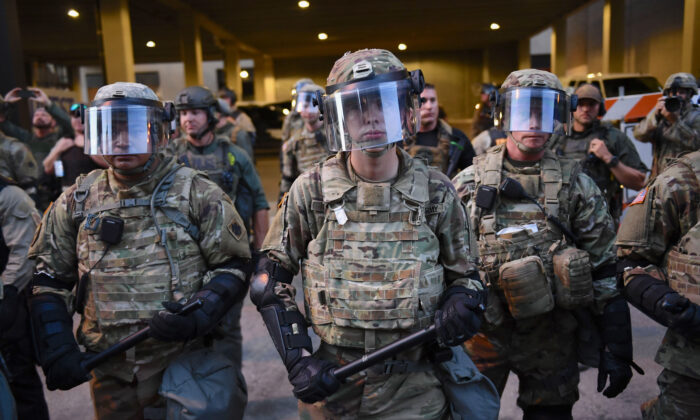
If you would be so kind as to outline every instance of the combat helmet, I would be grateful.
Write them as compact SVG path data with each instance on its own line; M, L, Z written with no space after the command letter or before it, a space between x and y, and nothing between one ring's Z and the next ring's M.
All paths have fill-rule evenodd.
M680 72L672 74L668 77L664 85L664 94L668 95L669 91L675 88L683 88L692 90L694 94L698 94L698 87L696 79L693 75L689 73Z
M206 111L207 119L207 126L193 137L199 139L203 137L208 131L213 131L218 122L215 112L220 111L219 103L212 93L208 88L199 86L190 86L179 92L176 96L175 103L175 107L178 113L183 110L202 109Z
M408 71L400 60L389 51L380 49L365 49L351 53L349 52L336 61L327 79L327 84L324 96L319 95L318 101L322 104L321 111L326 123L326 132L330 149L336 151L362 150L387 146L416 134L419 123L419 96L425 85L421 70Z
M137 83L118 82L102 87L98 90L92 103L87 108L80 108L85 125L85 153L89 155L118 155L151 154L150 158L143 167L128 171L115 169L118 173L129 174L146 172L152 164L159 148L166 142L169 131L169 123L174 119L174 108L171 102L162 103L154 92L147 86Z
M297 92L296 99L293 110L298 113L304 111L313 113L314 112L318 113L319 111L317 97L318 93L323 91L324 88L311 82L303 85Z

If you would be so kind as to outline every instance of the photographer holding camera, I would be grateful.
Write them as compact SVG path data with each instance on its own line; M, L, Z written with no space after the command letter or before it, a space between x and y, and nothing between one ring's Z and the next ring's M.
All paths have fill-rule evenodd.
M696 78L690 73L676 73L669 76L664 86L663 95L658 101L657 105L634 130L634 135L640 142L651 142L653 146L653 165L650 180L654 178L666 168L674 158L685 152L694 151L700 149L700 111L691 102L692 96L698 93Z

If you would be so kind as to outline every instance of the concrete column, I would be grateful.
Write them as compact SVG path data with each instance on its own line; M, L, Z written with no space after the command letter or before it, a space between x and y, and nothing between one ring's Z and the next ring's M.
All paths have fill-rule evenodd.
M241 71L239 62L240 58L240 51L236 45L226 45L224 48L224 65L225 79L227 87L235 91L237 94L242 95L242 80L240 76L240 71Z
M567 21L566 17L561 17L554 22L551 38L551 72L560 77L565 75L567 70L566 59L566 45Z
M191 14L181 13L178 18L181 46L181 58L184 64L185 86L203 86L202 53L200 30L198 23Z
M681 67L682 71L691 73L697 76L700 72L700 0L685 0L684 9L683 35L682 50L682 60Z
M133 50L128 0L100 0L100 19L102 31L103 49L105 56L105 83L110 84L118 81L127 82L135 82Z
M623 72L624 68L624 44L625 12L625 0L606 0L604 5L603 14L602 58L602 69L603 73Z
M530 53L530 37L528 36L523 38L518 41L518 68L521 69L532 68Z
M255 63L254 86L254 95L256 101L265 103L275 101L275 83L273 65L273 61L271 57L267 55L256 55L254 58Z

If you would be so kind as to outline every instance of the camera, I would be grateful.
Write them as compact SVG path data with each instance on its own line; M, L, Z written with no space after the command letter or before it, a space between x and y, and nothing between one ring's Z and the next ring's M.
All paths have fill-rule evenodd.
M665 100L664 105L665 109L669 112L674 113L680 110L681 106L681 99L677 96L668 96L664 97Z

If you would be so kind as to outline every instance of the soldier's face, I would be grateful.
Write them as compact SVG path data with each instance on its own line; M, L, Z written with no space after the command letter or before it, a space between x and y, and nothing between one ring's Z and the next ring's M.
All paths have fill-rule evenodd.
M596 101L592 99L587 98L583 98L578 101L577 108L573 115L576 122L585 126L590 124L594 122L597 118L600 108L600 104Z
M118 154L121 153L129 153L130 149L130 140L129 133L126 123L121 129L116 129L117 137L113 139L112 150L114 154L110 155L103 155L104 158L110 166L116 169L127 170L135 169L144 165L150 157L150 154Z
M514 139L518 142L530 148L535 149L541 148L546 143L550 136L550 133L534 132L516 131L512 131L507 141L510 142ZM512 137L513 139L509 138Z
M183 110L179 111L180 125L183 131L189 136L194 136L201 132L207 126L207 114L205 110L201 109L193 109L189 110Z
M433 128L438 119L439 111L438 97L436 91L433 89L426 88L421 94L420 119L421 128Z
M310 125L314 125L319 119L320 114L318 108L314 106L310 101L299 102L298 107L300 109L299 113L304 121L305 122Z
M387 136L386 132L384 116L379 96L371 96L363 99L362 109L355 107L346 110L346 125L350 136L356 143L377 143Z

